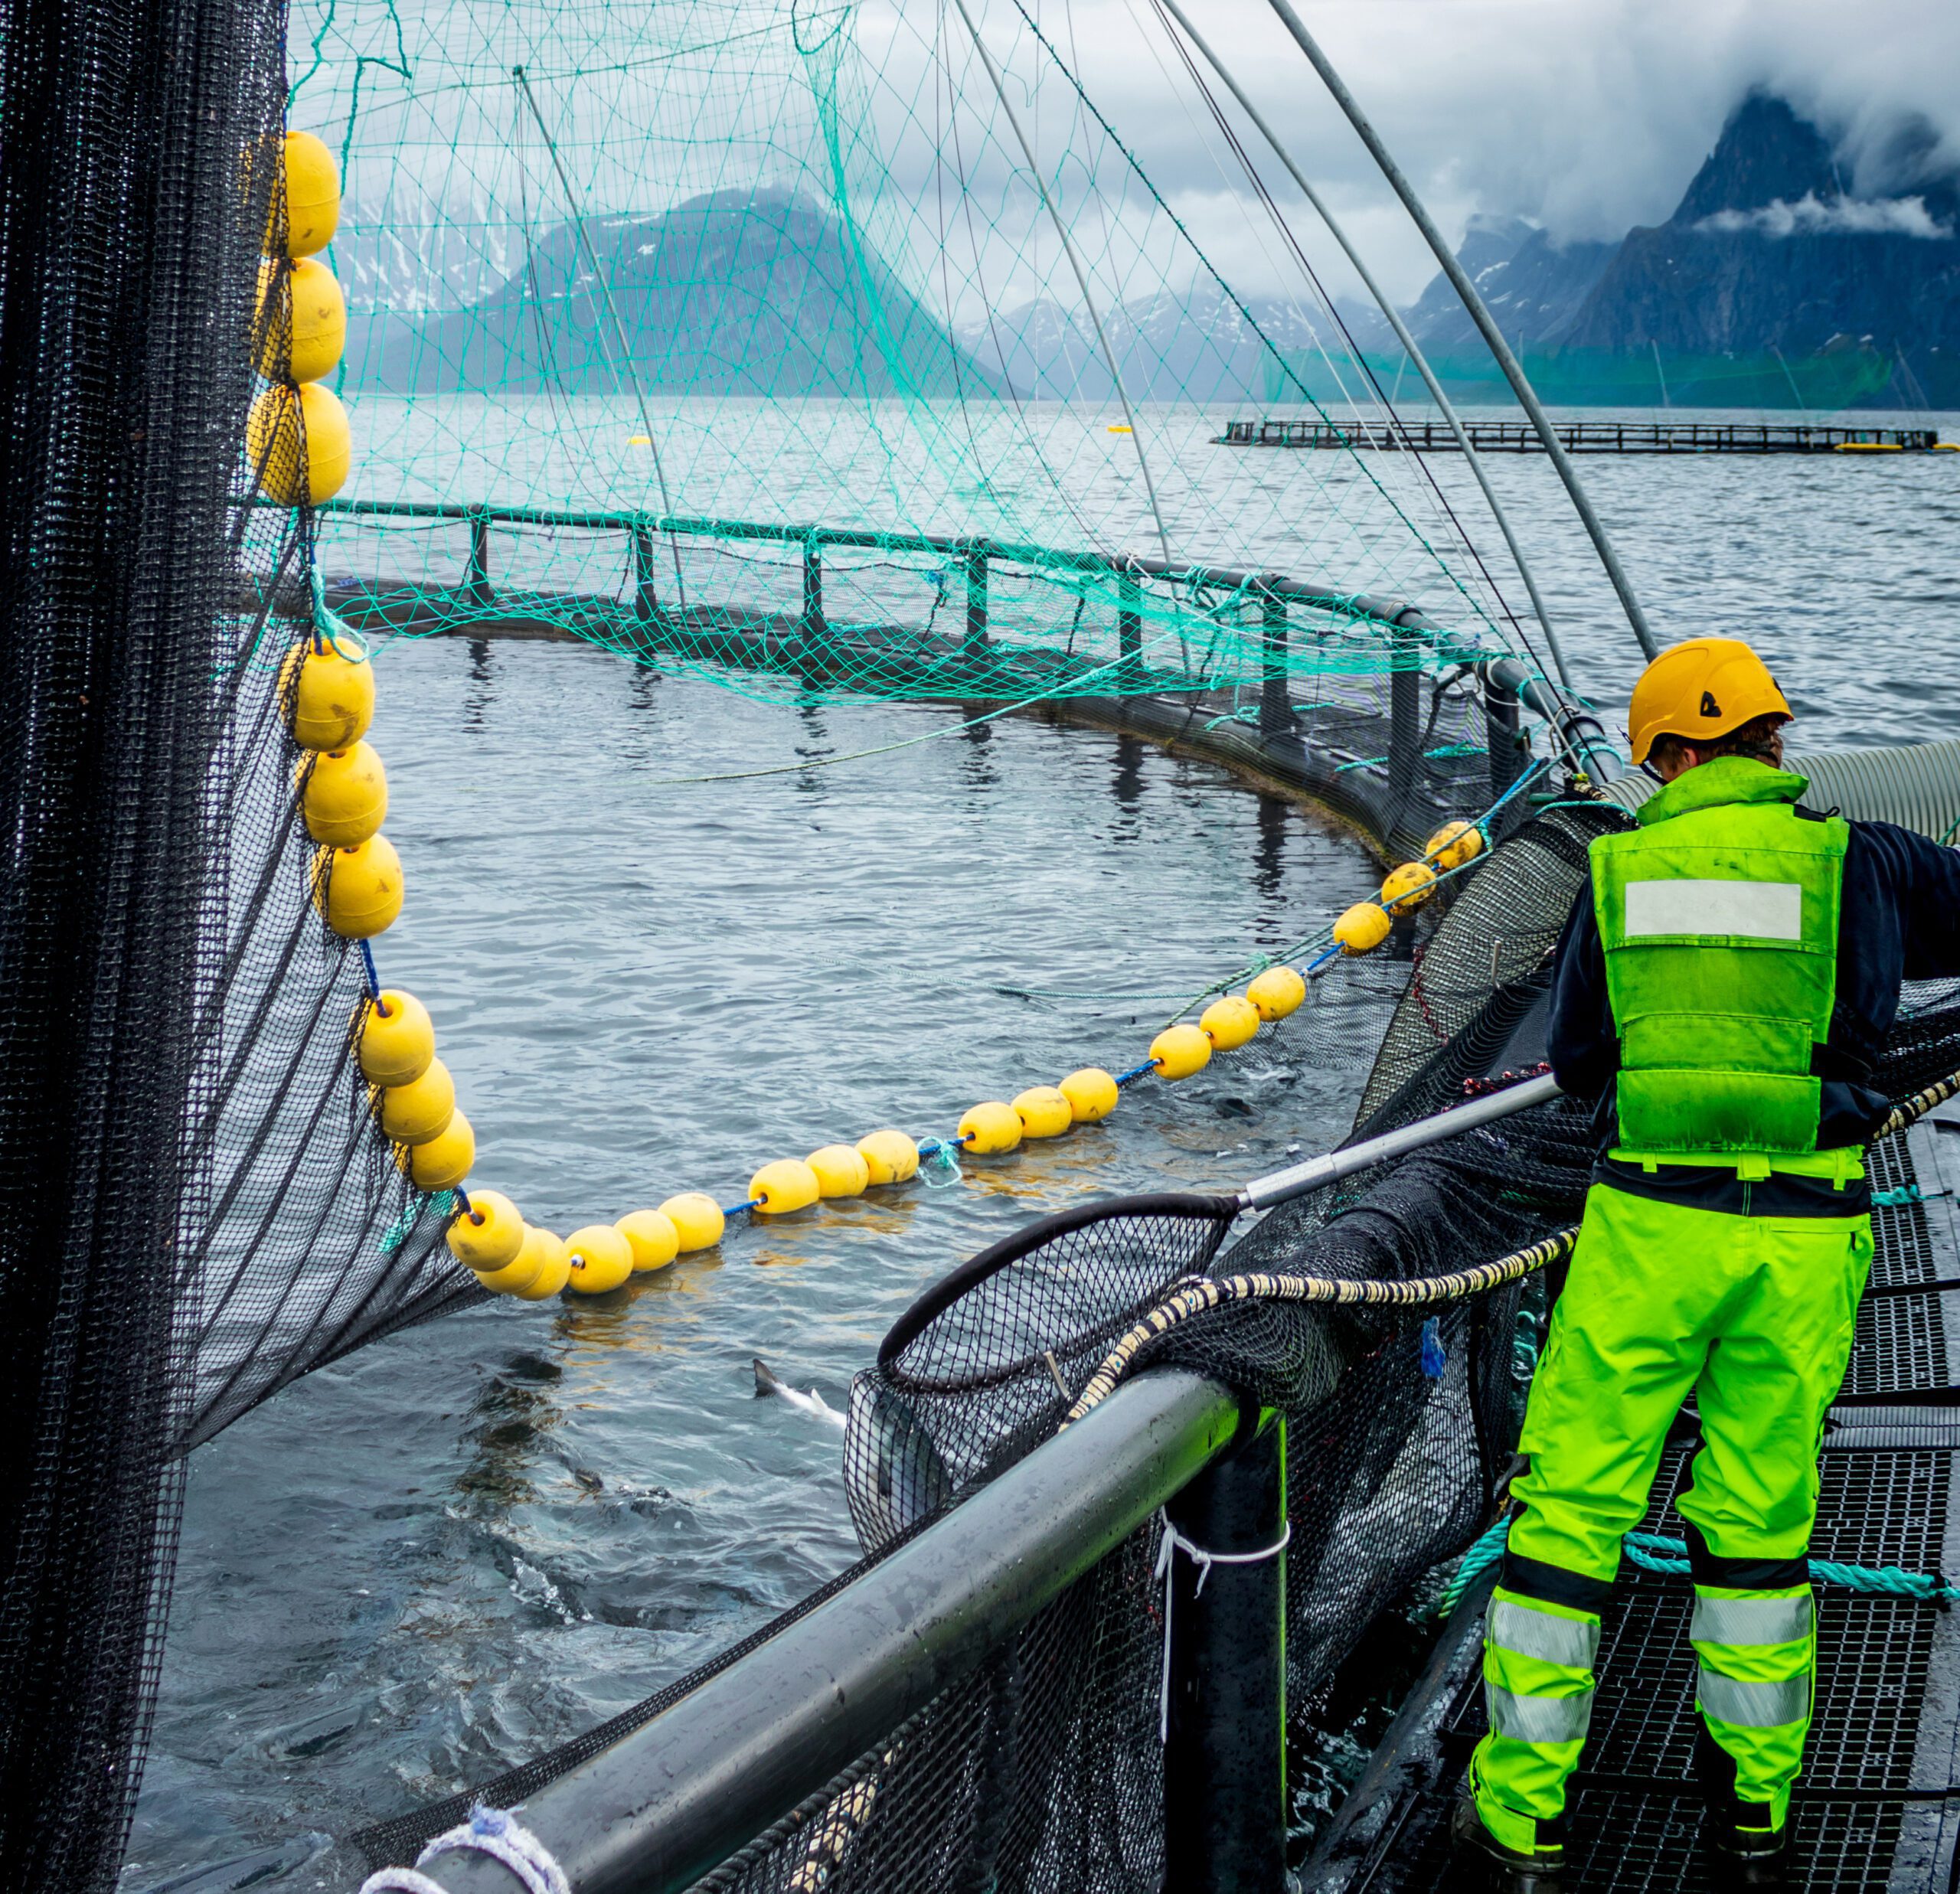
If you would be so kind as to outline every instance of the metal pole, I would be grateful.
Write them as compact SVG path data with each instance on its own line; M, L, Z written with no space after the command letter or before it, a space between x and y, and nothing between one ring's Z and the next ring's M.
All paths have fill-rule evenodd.
M1502 797L1521 772L1520 727L1520 701L1514 688L1487 673L1482 679L1488 754L1491 791L1494 799Z
M879 1565L652 1719L525 1798L521 1819L561 1864L573 1894L678 1894L866 1753L1002 1646L1027 1621L1132 1533L1231 1442L1240 1422L1239 1403L1223 1386L1184 1370L1158 1369L1125 1385L1065 1434L1044 1443ZM484 1856L439 1856L421 1871L449 1894L518 1894L514 1876Z
M522 64L511 70L545 143L576 229L608 312L619 351L619 372L629 378L646 433L661 497L662 514L671 514L672 508L658 446L643 389L635 367L608 277L601 269L580 210L551 135L544 121ZM685 609L684 584L678 555L678 539L668 534L675 573L678 605Z
M654 560L652 532L645 526L635 525L632 531L635 586L634 614L637 622L651 624L658 616L658 599L654 577Z
M1393 329L1408 361L1414 364L1469 466L1524 585L1560 681L1573 688L1560 641L1529 563L1491 485L1468 433L1392 301L1376 281L1357 249L1262 114L1196 28L1177 0L1162 0L1162 3L1220 79L1289 175L1342 251Z
M964 653L968 658L976 661L985 656L988 642L988 561L983 547L977 544L969 547L965 557L965 588L966 605Z
M1415 790L1420 772L1422 673L1419 666L1419 647L1412 632L1398 625L1390 634L1390 733L1387 771L1390 793L1399 802L1406 800Z
M1168 536L1153 481L1119 365L1091 293L1087 273L1068 230L1047 188L1030 142L1008 96L1003 77L983 42L966 0L954 1L1026 161L1031 176L1069 260L1105 359L1108 364L1142 474L1163 555L1170 557Z
M1658 655L1658 647L1603 524L1599 520L1538 398L1474 285L1360 107L1288 0L1268 2L1327 86L1429 243L1530 420L1570 495L1601 560L1643 652L1650 660Z
M1264 592L1262 602L1263 673L1259 719L1260 733L1269 736L1289 733L1295 728L1295 720L1290 702L1288 661L1288 616L1285 598L1269 588Z
M1188 1546L1247 1562L1206 1564L1178 1546L1168 1568L1168 1700L1164 1759L1166 1887L1191 1894L1277 1894L1285 1884L1286 1794L1285 1656L1286 1508L1284 1415L1269 1409L1253 1437L1219 1458L1165 1507L1168 1523Z
M1600 720L1589 711L1571 705L1516 658L1486 661L1478 666L1478 675L1488 687L1494 683L1511 693L1551 725L1559 737L1596 782L1612 782L1626 774L1626 766L1609 741Z
M495 601L489 577L488 554L490 518L487 511L479 508L472 511L469 520L470 551L465 587L471 605L480 608L488 608Z
M813 538L803 543L802 567L802 607L799 625L799 641L806 653L816 650L827 641L827 629L823 600L820 548Z

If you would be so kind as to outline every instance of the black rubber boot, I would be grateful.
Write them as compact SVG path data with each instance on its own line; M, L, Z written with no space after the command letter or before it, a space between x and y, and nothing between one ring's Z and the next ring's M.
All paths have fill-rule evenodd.
M1704 1839L1717 1873L1717 1884L1723 1889L1787 1889L1789 1886L1786 1831L1743 1827L1711 1811L1704 1829Z
M1456 1866L1482 1876L1482 1886L1498 1894L1562 1894L1563 1849L1555 1847L1534 1853L1524 1853L1503 1845L1485 1826L1467 1781L1460 1787L1452 1814L1452 1860Z

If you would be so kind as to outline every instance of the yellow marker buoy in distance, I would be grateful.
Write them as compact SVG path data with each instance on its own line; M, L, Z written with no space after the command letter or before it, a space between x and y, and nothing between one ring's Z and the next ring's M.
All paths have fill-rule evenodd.
M764 1165L751 1179L748 1194L758 1213L766 1216L785 1215L806 1207L818 1200L821 1189L816 1174L808 1164L799 1160L779 1160Z
M825 1146L809 1154L805 1161L818 1180L819 1197L825 1200L861 1196L871 1181L869 1164L863 1154L855 1146L839 1144Z
M887 1128L871 1132L859 1140L856 1148L866 1162L870 1186L890 1185L906 1181L916 1174L919 1164L917 1141L900 1130Z
M566 1287L570 1275L570 1262L566 1243L550 1230L527 1226L526 1248L521 1250L513 1269L524 1263L528 1255L535 1257L540 1264L537 1273L528 1285L512 1291L521 1300L541 1301L558 1295Z
M1383 909L1394 913L1410 913L1428 900L1434 888L1436 872L1426 864L1412 861L1395 868L1382 883L1379 900Z
M247 446L250 465L261 491L277 506L297 506L304 498L317 505L338 493L351 469L351 433L345 409L335 394L319 382L308 382L295 389L281 384L262 390L247 413Z
M615 1226L628 1243L635 1273L649 1273L665 1267L675 1259L680 1249L679 1233L671 1218L657 1209L632 1212L617 1220Z
M1202 1013L1197 1025L1218 1050L1229 1050L1243 1045L1256 1037L1262 1021L1259 1010L1249 999L1236 994L1225 994L1214 1001Z
M1011 1105L998 1100L982 1102L969 1109L958 1122L957 1132L968 1151L976 1155L999 1154L1014 1150L1021 1144L1024 1131L1021 1115Z
M305 131L289 131L285 136L283 158L287 231L285 253L292 259L306 258L325 248L335 235L341 207L341 188L338 165L330 150L318 136ZM270 254L275 246L269 241L265 250Z
M689 1254L714 1247L720 1241L725 1229L725 1214L714 1197L701 1192L684 1192L669 1197L658 1207L659 1213L667 1216L674 1225L679 1239L679 1254Z
M1376 902L1367 901L1352 905L1336 920L1331 930L1333 939L1346 955L1357 955L1370 952L1388 938L1392 926L1387 913Z
M1150 1056L1160 1078L1174 1082L1195 1073L1209 1063L1214 1049L1213 1040L1199 1026L1187 1022L1171 1026L1157 1035L1150 1046Z
M451 1252L459 1262L480 1273L500 1270L515 1259L524 1240L524 1225L512 1201L500 1192L487 1190L471 1192L469 1210L459 1213L451 1222L445 1237Z
M1084 1124L1099 1122L1112 1113L1119 1101L1120 1092L1112 1074L1099 1068L1083 1068L1071 1073L1060 1081L1057 1088L1069 1102L1073 1122Z
M397 1086L408 1084L423 1075L434 1056L435 1035L432 1021L425 1006L412 995L397 989L385 989L364 1003L359 1024L356 1060L364 1078L377 1086Z
M584 1226L566 1239L564 1246L568 1266L566 1288L572 1292L589 1296L606 1293L623 1285L633 1272L632 1251L627 1238L612 1224Z
M310 763L304 758L299 766L305 774L302 794L302 815L309 835L315 842L338 847L355 846L379 831L388 810L386 773L377 754L367 743L358 741L348 748L313 753Z
M429 1142L443 1133L456 1109L456 1092L453 1079L443 1061L433 1058L420 1077L405 1085L382 1088L380 1096L381 1122L384 1133L396 1143L412 1146Z
M434 1138L405 1149L406 1170L416 1189L433 1194L452 1189L465 1181L475 1159L475 1144L472 1128L462 1110L454 1109L446 1126Z
M325 752L348 749L363 736L371 723L376 700L372 668L364 659L356 663L332 649L309 651L301 647L289 655L281 669L281 695L290 691L290 727L295 742L302 749Z
M1439 873L1459 867L1475 859L1484 849L1484 838L1473 823L1458 818L1448 822L1429 838L1423 849L1424 856Z
M1074 1120L1073 1109L1067 1095L1057 1086L1037 1086L1024 1091L1011 1100L1011 1106L1021 1118L1024 1135L1028 1139L1044 1139L1060 1136L1070 1129Z
M1293 967L1277 965L1265 969L1249 984L1245 997L1256 1009L1262 1020L1270 1022L1288 1017L1304 1003L1308 989L1305 979Z
M400 915L403 900L403 880L399 855L385 837L378 834L353 847L322 851L319 872L323 913L329 929L346 939L369 939L386 930Z

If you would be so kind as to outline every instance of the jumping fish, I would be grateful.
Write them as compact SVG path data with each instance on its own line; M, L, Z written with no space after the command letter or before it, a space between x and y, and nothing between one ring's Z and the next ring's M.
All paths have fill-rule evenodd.
M843 1432L847 1425L845 1417L828 1405L814 1388L808 1394L799 1392L780 1380L760 1358L753 1361L756 1396L775 1396L793 1407Z

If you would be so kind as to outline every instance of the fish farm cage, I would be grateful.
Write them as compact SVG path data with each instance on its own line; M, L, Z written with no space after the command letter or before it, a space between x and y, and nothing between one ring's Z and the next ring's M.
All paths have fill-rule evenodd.
M569 1745L339 1838L292 1870L306 1885L451 1892L1444 1888L1439 1817L1479 1732L1472 1671L1491 1532L1502 1517L1524 1392L1592 1161L1589 1115L1534 1076L1543 1063L1550 952L1585 877L1590 841L1625 825L1642 791L1578 691L1524 549L1441 403L1506 558L1487 560L1373 370L1347 339L1315 260L1322 243L1366 266L1175 0L1152 7L1178 95L1248 178L1246 213L1298 282L1346 446L1300 458L1283 485L1173 477L1206 410L1292 377L1298 335L1243 295L1153 182L1131 132L1099 103L1098 48L1058 38L1032 11L697 0L629 21L600 0L18 0L0 56L0 1390L17 1474L0 1487L0 1888L94 1894L129 1885L122 1863L155 1713L189 1456L315 1370L495 1294L599 1293L599 1270L714 1244L728 1219L772 1212L684 1195L634 1236L600 1232L577 1257L497 1197L430 1028L383 983L403 866L379 825L386 785L361 739L390 642L403 637L572 638L774 706L827 695L952 706L952 729L1030 714L1136 730L1283 786L1400 865L1377 901L1317 923L1266 1013L1234 993L1121 1082L1194 1069L1287 1017L1293 1056L1367 1075L1351 1138L1328 1159L1218 1191L1119 1197L1055 1210L939 1277L853 1385L844 1485L861 1556L775 1622ZM1878 1082L1900 1102L1879 1147L1880 1262L1824 1445L1824 1679L1798 1836L1816 1890L1952 1888L1956 1777L1952 1080L1960 990L1916 990ZM1581 1885L1697 1888L1698 1807L1685 1789L1687 1586L1647 1541L1608 1628L1600 1738L1579 1782ZM1452 275L1553 460L1642 649L1655 644L1564 447L1374 129L1285 0L1281 41L1312 64ZM1944 838L1960 825L1960 744L1818 757L1805 764L1818 795ZM1022 1135L993 1120L900 1153L902 1167ZM1684 1409L1657 1491L1654 1540L1696 1429ZM1147 318L1178 298L1207 319L1168 342ZM1292 188L1324 220L1304 240L1272 192ZM1371 459L1361 436L1393 429L1414 452ZM1398 1688L1385 1731L1356 1707Z

